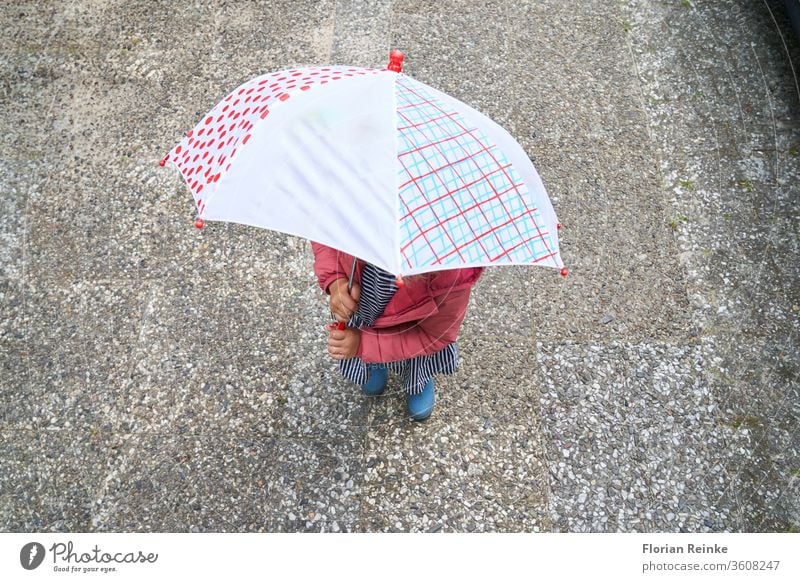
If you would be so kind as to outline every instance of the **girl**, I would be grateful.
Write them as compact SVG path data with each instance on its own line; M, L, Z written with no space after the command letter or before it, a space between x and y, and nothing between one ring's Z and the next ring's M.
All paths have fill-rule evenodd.
M338 321L347 322L345 330L337 330L335 324L329 327L328 349L332 358L339 361L339 369L344 377L360 385L364 393L371 396L382 394L386 385L389 370L399 374L407 397L408 412L414 420L426 420L434 407L434 374L454 374L458 365L456 339L466 312L471 288L481 276L483 268L455 269L408 277L399 289L394 276L372 265L358 260L352 288L348 293L348 277L352 266L353 256L312 241L315 259L314 268L321 289L330 295L330 309Z

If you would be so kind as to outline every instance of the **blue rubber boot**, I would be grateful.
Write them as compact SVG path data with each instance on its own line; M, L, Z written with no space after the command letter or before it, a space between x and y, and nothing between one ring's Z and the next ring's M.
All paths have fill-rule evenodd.
M431 378L420 393L407 396L407 404L408 412L413 420L420 421L426 420L431 415L435 401L434 380Z
M386 387L389 372L386 366L382 364L368 364L368 379L362 386L363 393L368 396L377 396L382 394Z

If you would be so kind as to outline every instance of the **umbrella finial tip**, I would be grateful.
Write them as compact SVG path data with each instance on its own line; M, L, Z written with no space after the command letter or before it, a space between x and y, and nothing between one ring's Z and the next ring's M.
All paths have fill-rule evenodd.
M204 222L203 218L199 217L198 217L195 222L195 227L199 229L203 228L204 224Z
M565 267L563 267L560 272L560 273L562 277L566 277L568 274L568 269Z
M404 55L403 52L397 49L394 49L390 51L389 59L390 57L389 63L387 67L388 70L399 73L402 72L402 63L404 59Z

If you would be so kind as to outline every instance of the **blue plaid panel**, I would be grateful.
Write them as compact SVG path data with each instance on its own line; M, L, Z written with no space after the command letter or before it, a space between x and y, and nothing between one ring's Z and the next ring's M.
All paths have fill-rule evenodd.
M551 234L540 230L544 222L538 210L528 205L528 188L503 153L461 115L433 96L426 86L403 75L398 75L396 83L398 130L399 204L401 257L407 269L428 268L439 269L478 265L513 263L531 263L549 256L552 251Z

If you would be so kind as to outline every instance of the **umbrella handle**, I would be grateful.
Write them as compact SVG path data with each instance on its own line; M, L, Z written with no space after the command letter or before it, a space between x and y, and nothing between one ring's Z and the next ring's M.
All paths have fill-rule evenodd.
M354 256L348 281L348 292L352 291L352 286L357 264L357 260ZM332 326L341 331L346 330L346 323L343 321L335 321Z
M357 264L357 258L354 257L353 260L350 273L348 280L348 294L352 289L352 287L355 273ZM337 329L342 330L346 329L346 323L343 321L339 321L337 324Z

